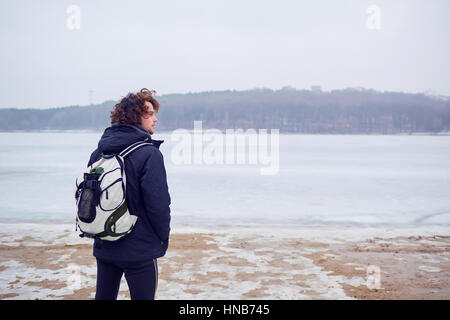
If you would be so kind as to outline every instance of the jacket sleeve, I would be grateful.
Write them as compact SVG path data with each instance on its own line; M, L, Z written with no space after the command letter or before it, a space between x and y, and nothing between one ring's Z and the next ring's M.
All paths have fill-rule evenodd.
M170 229L170 205L171 201L168 189L167 180L163 156L157 148L149 157L144 164L143 172L141 177L140 184L146 214L149 216L150 222L155 232L162 242L168 241Z

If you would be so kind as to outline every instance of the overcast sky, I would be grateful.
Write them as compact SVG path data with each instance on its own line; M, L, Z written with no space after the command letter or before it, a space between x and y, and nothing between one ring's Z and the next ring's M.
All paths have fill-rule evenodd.
M90 89L93 104L111 99L116 100L127 93L145 87L156 90L160 94L233 89L240 90L264 87L275 89L288 85L301 89L308 89L313 85L321 85L324 91L357 86L383 91L423 92L429 90L445 95L450 95L450 0L372 0L314 0L309 1L259 0L166 0L162 1L136 0L113 1L109 0L0 0L0 47L0 107L49 107L90 104Z

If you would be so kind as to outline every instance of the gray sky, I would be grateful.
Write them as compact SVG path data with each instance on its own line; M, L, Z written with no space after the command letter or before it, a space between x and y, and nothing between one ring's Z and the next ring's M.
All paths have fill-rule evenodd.
M383 91L421 92L431 90L439 94L450 95L450 0L370 0L316 0L312 1L256 0L166 0L162 1L136 0L117 1L105 0L0 0L0 86L0 107L50 107L89 104L89 88L93 89L93 103L99 103L109 99L118 99L127 93L145 87L156 90L160 94L233 89L240 90L262 87L278 89L288 84L302 90L316 84L327 90L358 86ZM79 21L75 11L66 12L70 5L76 5L80 10ZM379 13L366 11L371 4L377 6Z

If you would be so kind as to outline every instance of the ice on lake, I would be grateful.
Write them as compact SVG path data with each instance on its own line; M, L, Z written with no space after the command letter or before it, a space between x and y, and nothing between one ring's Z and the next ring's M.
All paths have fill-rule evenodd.
M152 138L165 140L160 149L164 155L172 204L172 221L184 223L328 223L405 225L450 224L450 136L359 135L317 135L279 134L279 169L277 174L265 176L260 173L260 165L237 165L175 164L170 157L175 143L171 139L171 133L155 134ZM73 189L74 179L85 166L100 137L100 132L16 132L12 133L0 133L0 220L51 220L65 222L74 221L75 207Z

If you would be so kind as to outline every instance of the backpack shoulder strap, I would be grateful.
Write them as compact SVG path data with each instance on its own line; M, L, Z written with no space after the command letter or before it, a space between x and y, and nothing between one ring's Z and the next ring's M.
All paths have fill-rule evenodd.
M153 144L152 142L148 142L147 139L146 140L140 141L137 142L129 146L122 151L119 155L120 156L124 158L130 154L134 151L146 145L150 145L153 146Z

